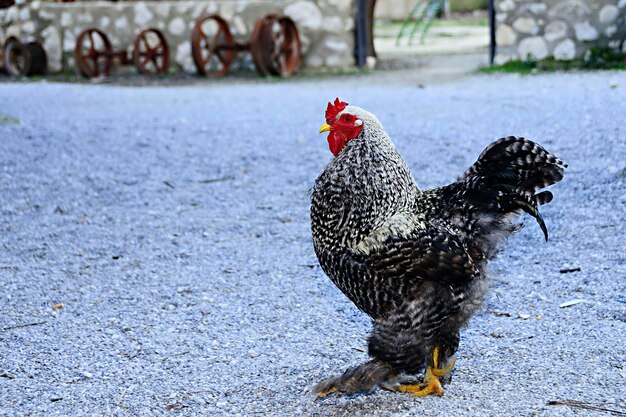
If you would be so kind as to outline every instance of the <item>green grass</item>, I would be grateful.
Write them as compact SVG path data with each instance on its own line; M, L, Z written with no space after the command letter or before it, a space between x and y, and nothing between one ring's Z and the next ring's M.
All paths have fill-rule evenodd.
M450 0L450 10L453 12L471 12L475 10L487 10L487 0Z
M526 74L542 72L550 72L580 70L625 70L624 57L607 49L601 48L592 48L583 59L578 59L570 61L558 61L551 58L539 61L529 59L522 61L513 61L500 65L482 68L477 71L481 73L511 73Z
M17 118L7 114L0 114L0 125L19 125L21 121Z

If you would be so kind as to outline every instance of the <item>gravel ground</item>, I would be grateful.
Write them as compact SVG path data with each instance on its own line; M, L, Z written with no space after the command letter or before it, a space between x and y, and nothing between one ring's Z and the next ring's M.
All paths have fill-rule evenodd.
M0 415L47 415L179 415L444 416L609 415L576 407L546 405L550 401L574 400L626 413L626 224L626 72L529 76L475 76L452 83L418 88L412 83L381 84L385 77L355 77L289 82L254 82L142 88L41 83L0 85L0 113L18 118L19 125L3 116L0 127ZM313 401L309 389L322 379L364 361L369 321L338 291L317 266L310 239L308 190L331 156L324 137L317 135L327 101L337 96L376 113L384 123L423 188L448 183L472 163L488 142L508 133L536 139L571 165L563 182L554 187L555 201L542 210L552 238L546 244L537 225L530 221L492 265L492 286L484 308L464 331L453 380L443 397L417 398L379 390L370 394ZM562 309L558 305L573 299L586 300Z

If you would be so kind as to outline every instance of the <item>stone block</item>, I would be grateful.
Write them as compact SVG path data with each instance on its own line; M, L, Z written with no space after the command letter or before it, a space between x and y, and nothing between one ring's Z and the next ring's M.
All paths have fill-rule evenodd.
M509 26L505 24L502 24L497 27L496 34L496 45L501 46L510 46L514 44L517 39L517 35L515 31Z
M517 53L523 61L529 57L536 60L540 60L545 59L548 55L548 48L546 42L542 37L538 36L534 36L525 38L519 43Z
M619 14L619 10L618 7L612 4L607 4L602 7L599 13L598 18L599 16L599 22L606 25L613 23L617 18Z
M530 17L521 17L517 19L513 24L513 28L522 33L527 34L531 34L536 35L540 31L534 18Z
M140 1L135 4L134 10L134 16L133 20L136 25L141 29L145 29L154 16L154 15L150 9L144 1Z
M60 32L54 25L50 25L41 32L41 35L43 39L43 47L46 52L48 69L49 72L57 72L61 71L63 66L62 59L63 55Z
M574 27L576 39L580 41L595 41L598 37L598 30L587 21L580 23L574 23Z
M175 36L179 36L183 34L186 30L186 26L185 22L182 17L178 16L177 16L171 20L167 26L169 33Z
M544 3L531 3L526 6L530 12L536 15L540 15L544 14L547 10L547 5Z
M310 1L299 1L286 7L283 12L287 16L291 18L297 25L300 28L312 31L316 31L322 29L322 19L323 17L321 11L316 4Z
M570 39L566 39L562 41L554 48L553 55L556 60L571 60L575 58L576 54L576 45L574 41Z
M556 20L547 24L544 29L544 37L548 42L552 42L563 38L567 35L568 31L568 27L567 23L561 20Z

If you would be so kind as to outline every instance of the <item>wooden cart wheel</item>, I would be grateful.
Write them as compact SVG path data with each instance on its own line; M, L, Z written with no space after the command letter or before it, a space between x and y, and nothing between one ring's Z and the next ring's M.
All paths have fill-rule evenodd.
M226 74L235 56L235 51L236 45L227 23L224 19L217 15L214 15L198 20L192 32L191 42L193 59L199 73L208 77L220 77Z
M264 75L276 75L284 77L291 76L298 69L301 52L301 45L297 29L295 24L289 17L281 17L274 15L268 15L257 22L251 40L251 51L254 63L258 71Z
M74 54L77 67L84 76L91 78L102 76L108 76L112 65L113 59L112 47L108 38L104 33L97 29L92 28L84 31L80 34L77 40Z
M158 75L166 73L169 68L169 48L166 40L161 31L151 28L141 32L136 38L134 44L133 57L133 61L135 65L142 74L151 75Z

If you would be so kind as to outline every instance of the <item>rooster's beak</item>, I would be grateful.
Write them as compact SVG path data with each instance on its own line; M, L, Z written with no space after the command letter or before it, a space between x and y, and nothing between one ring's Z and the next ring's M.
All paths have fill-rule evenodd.
M330 131L332 128L329 124L325 123L320 127L319 133L322 133Z

